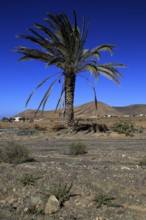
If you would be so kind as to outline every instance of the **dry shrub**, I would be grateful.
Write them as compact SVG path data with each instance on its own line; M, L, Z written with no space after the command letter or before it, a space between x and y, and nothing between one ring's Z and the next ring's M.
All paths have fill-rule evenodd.
M19 144L12 142L8 142L8 145L3 147L4 148L0 149L0 162L8 163L13 164L18 164L26 161L29 157L29 153L30 153L28 149L25 147Z
M135 132L136 133L142 133L143 131L142 127L136 127L134 123L130 121L118 121L120 122L116 122L113 127L113 131L118 133L121 134L125 134L127 136L133 136Z
M69 149L68 154L71 155L82 155L88 152L86 150L86 145L83 143L77 142L79 143L73 143L69 145Z

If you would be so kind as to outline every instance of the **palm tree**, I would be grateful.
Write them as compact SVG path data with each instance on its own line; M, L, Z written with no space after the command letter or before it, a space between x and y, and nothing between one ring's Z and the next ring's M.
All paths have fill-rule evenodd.
M89 71L90 73L94 75L96 80L100 73L112 80L119 85L119 79L122 75L117 69L118 67L122 67L125 65L114 63L99 64L97 60L100 60L100 52L107 51L111 54L115 46L109 44L105 44L98 46L91 50L87 49L83 49L87 38L89 25L86 26L85 20L83 16L81 31L77 24L77 20L75 10L74 13L74 24L72 24L66 14L63 13L54 15L49 13L45 19L46 26L41 24L35 23L34 26L35 29L30 28L31 35L19 35L16 37L27 39L40 46L40 49L35 49L26 47L18 46L15 51L23 55L19 60L21 61L33 59L35 60L39 60L46 63L48 67L49 66L54 65L62 71L59 74L51 84L45 94L40 103L36 113L40 110L41 106L43 111L46 103L49 97L51 91L54 85L58 81L63 80L62 90L56 108L57 109L64 96L65 104L65 120L67 125L69 129L73 129L75 124L74 123L74 110L73 106L74 102L74 94L77 75L87 80L92 87L94 92L95 98L95 104L97 104L96 93L95 88L92 83L88 78L81 74L81 72ZM27 101L26 106L30 100L35 91L54 75L51 75L41 82L30 95Z

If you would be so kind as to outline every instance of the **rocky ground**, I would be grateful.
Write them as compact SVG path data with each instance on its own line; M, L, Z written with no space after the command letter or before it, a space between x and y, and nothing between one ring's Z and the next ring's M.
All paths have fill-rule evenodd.
M12 141L26 147L31 150L31 156L34 160L16 165L5 163L0 163L0 220L60 220L105 220L146 220L146 168L139 166L139 162L146 153L146 131L133 137L127 137L108 132L108 133L79 132L71 135L67 134L66 131L50 132L28 127L11 126L0 129L0 148L4 148L8 142ZM86 147L86 154L80 155L69 155L69 147L71 143L83 143ZM65 189L66 186L71 188L61 205L58 199L54 196L55 192L54 189ZM28 180L26 186L25 183L26 175L31 176L33 181ZM101 203L101 207L96 207ZM94 200L96 196L96 204Z

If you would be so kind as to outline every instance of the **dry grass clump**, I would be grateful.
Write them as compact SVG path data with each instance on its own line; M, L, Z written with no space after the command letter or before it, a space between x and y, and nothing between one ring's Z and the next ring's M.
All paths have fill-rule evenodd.
M73 143L69 145L68 154L71 155L83 155L88 152L86 150L86 145L84 143L76 142L78 143Z
M8 145L3 147L4 148L0 149L0 162L8 163L13 164L18 164L26 161L29 157L29 153L30 153L28 149L25 147L19 144L12 142L8 142Z
M40 176L29 173L25 173L20 179L20 181L24 186L29 185L35 185L36 180L42 178Z
M113 202L115 199L116 198L112 197L105 193L99 193L98 195L97 193L93 200L94 204L95 202L96 208L99 208L104 205L104 206L111 207L120 207L122 206L117 203Z
M34 126L34 130L35 129L39 131L47 131L47 127L37 124L35 124Z

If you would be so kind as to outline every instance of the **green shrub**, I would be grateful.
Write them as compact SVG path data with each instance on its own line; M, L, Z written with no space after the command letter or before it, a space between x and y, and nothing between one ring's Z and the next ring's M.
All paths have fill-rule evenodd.
M24 186L29 185L34 185L37 179L40 179L42 177L33 174L28 173L24 174L21 178L20 181Z
M100 194L96 194L95 198L93 200L97 208L99 208L104 205L110 207L120 207L122 206L116 203L113 203L113 200L115 200L115 198L110 196L105 193L98 193Z
M70 144L68 154L73 155L77 155L81 154L82 155L88 152L86 150L86 145L82 143L78 142L79 143L74 143Z
M141 126L141 128L137 127L136 127L134 123L130 121L118 121L120 122L116 122L113 127L113 131L118 133L121 134L125 134L126 136L131 135L131 136L135 133L141 133L143 130Z
M141 160L139 163L140 166L146 166L146 154Z
M46 196L50 196L53 195L57 198L59 202L61 207L63 206L64 202L68 200L72 195L71 196L70 191L73 185L72 183L68 185L66 182L65 184L63 183L60 184L60 183L57 185L55 185L51 188L49 190L46 194Z
M8 146L4 146L1 150L0 148L0 162L8 163L12 164L10 163L18 164L24 162L29 158L29 150L25 147L19 144L17 144L13 142L8 142Z

